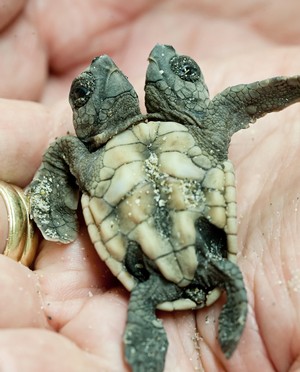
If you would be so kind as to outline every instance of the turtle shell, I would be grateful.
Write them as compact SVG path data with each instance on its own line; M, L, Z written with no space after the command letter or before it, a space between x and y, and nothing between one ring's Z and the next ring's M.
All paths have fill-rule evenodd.
M233 166L229 160L219 163L201 149L187 127L175 122L157 122L152 121L140 123L117 135L107 142L103 150L103 164L93 195L83 194L82 201L83 213L90 237L99 255L113 273L130 292L138 281L128 271L125 264L126 249L129 241L137 242L144 254L154 262L156 267L165 278L181 287L189 285L193 279L197 266L197 257L195 249L196 230L195 223L200 217L205 217L214 225L224 230L227 236L227 258L235 262L237 250L237 231L235 185ZM184 299L170 304L160 304L159 308L166 310L193 308L197 306L192 300ZM219 292L217 288L208 297L208 302L212 303L218 298Z

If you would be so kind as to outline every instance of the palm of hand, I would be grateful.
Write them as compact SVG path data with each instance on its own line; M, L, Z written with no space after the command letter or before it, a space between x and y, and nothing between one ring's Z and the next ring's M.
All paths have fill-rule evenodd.
M300 241L297 233L300 172L294 165L300 154L299 127L295 119L300 110L297 105L279 114L270 115L251 128L234 136L229 154L237 170L239 217L240 266L244 274L249 300L249 314L246 328L238 348L231 360L225 361L216 340L217 320L221 304L196 312L161 313L167 331L170 344L167 356L166 371L188 371L200 366L206 370L223 370L238 371L249 368L260 370L286 370L293 365L296 371L299 355L299 331L296 325L299 308L299 256L296 251ZM183 15L172 11L165 2L166 9L154 6L149 10L132 6L128 18L100 29L101 14L97 15L97 23L90 22L85 33L79 35L69 29L68 44L73 46L65 50L59 31L46 35L47 21L51 22L51 16L60 14L49 4L50 11L47 18L40 9L36 14L33 0L27 10L41 40L49 47L51 67L57 74L46 81L44 68L36 68L33 74L28 63L27 75L33 77L29 87L25 85L22 99L34 99L43 92L43 102L56 102L50 111L43 105L12 101L0 101L3 114L0 123L5 140L0 148L8 162L2 165L0 178L24 186L29 182L49 141L71 129L70 111L65 99L72 78L93 56L104 52L110 54L129 77L134 86L141 91L148 52L157 41L174 44L179 51L190 55L199 61L198 55L211 58L200 63L205 74L208 85L214 93L229 85L246 81L252 81L278 74L296 74L291 61L284 72L264 57L269 56L280 61L297 51L272 48L242 55L233 61L234 48L241 53L244 34L249 42L267 48L267 42L239 24L240 36L231 44L233 51L229 53L211 48L199 39L198 49L191 47L189 33L193 26L198 29L202 9L199 5L198 18L187 14L188 24L166 41L160 39L165 33L163 19L172 13L173 26L183 19ZM67 246L63 246L44 241L33 272L2 256L0 261L2 281L5 285L1 293L2 303L9 311L0 315L1 330L0 336L1 364L13 363L24 371L45 369L51 363L51 370L97 370L118 371L126 369L121 339L125 324L128 294L107 270L94 251L83 229L76 242ZM247 60L246 71L250 60L262 68L266 66L264 74L244 78L237 73L244 68L237 67ZM141 28L150 28L154 18L159 27L157 35L151 34L151 41L139 40ZM120 27L131 31L126 47L121 45ZM10 77L6 84L9 98L18 98ZM229 40L238 26L229 23L223 26ZM36 65L40 67L44 58L36 47ZM85 20L96 9L87 7ZM15 21L15 27L24 27L24 20ZM30 147L25 155L21 149L29 143ZM99 40L95 46L91 41L92 34ZM83 22L80 14L74 14L77 22ZM210 19L210 25L218 25L218 20ZM21 124L25 131L17 132ZM20 150L23 157L18 162ZM24 84L20 75L20 87ZM12 125L7 131L7 123Z

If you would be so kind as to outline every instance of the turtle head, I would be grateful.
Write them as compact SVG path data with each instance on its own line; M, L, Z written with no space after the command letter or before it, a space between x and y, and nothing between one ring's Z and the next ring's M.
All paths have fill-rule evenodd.
M149 58L149 63L146 76L145 93L145 102L148 114L160 113L163 119L168 120L174 120L184 124L193 124L201 127L201 123L209 102L209 94L203 75L199 66L191 57L177 54L173 46L157 44L150 53Z
M111 137L124 130L134 123L141 115L138 97L134 89L126 77L107 54L93 59L90 66L77 77L74 80L71 86L69 97L69 101L73 111L73 120L76 133L79 139L91 150L95 150L108 141Z

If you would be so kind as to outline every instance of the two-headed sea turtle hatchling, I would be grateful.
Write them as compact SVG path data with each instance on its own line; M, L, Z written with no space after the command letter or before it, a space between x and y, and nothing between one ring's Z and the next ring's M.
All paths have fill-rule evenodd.
M237 345L245 325L247 310L247 298L241 272L235 262L237 251L237 234L235 184L233 165L228 159L228 148L232 134L267 113L280 110L300 99L300 77L278 77L254 83L235 86L226 89L211 100L200 69L196 62L188 56L178 55L172 46L156 45L150 54L145 86L147 115L140 112L138 96L125 76L108 56L104 55L93 60L90 66L73 81L70 92L70 103L73 109L74 125L77 136L68 135L56 140L45 153L42 164L27 191L31 200L31 215L46 239L66 243L76 239L77 227L76 211L78 202L79 189L82 194L82 208L90 237L98 253L113 273L131 293L124 337L126 358L134 371L163 371L168 342L162 323L156 318L155 308L167 310L195 309L210 305L217 299L221 291L225 289L227 301L220 312L218 338L225 357L230 357Z

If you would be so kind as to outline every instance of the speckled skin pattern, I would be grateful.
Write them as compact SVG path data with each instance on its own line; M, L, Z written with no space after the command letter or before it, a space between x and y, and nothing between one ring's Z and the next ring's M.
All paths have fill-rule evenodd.
M41 166L27 190L31 203L31 214L46 239L67 243L76 239L77 227L76 211L80 190L83 213L90 237L98 253L113 273L131 293L124 339L126 359L134 371L163 371L168 341L161 321L156 317L155 309L173 310L194 309L209 305L217 300L222 290L226 291L227 300L221 311L219 319L219 343L226 357L230 357L238 344L245 325L247 313L247 297L242 275L236 263L236 255L238 251L237 236L235 183L233 167L227 156L231 135L269 112L280 110L300 100L300 77L278 77L258 82L228 88L210 100L200 67L190 57L178 55L171 46L156 45L150 54L145 86L147 115L141 115L137 95L128 80L108 56L96 57L89 67L74 80L70 92L70 103L73 111L76 136L67 136L57 139L46 152Z

